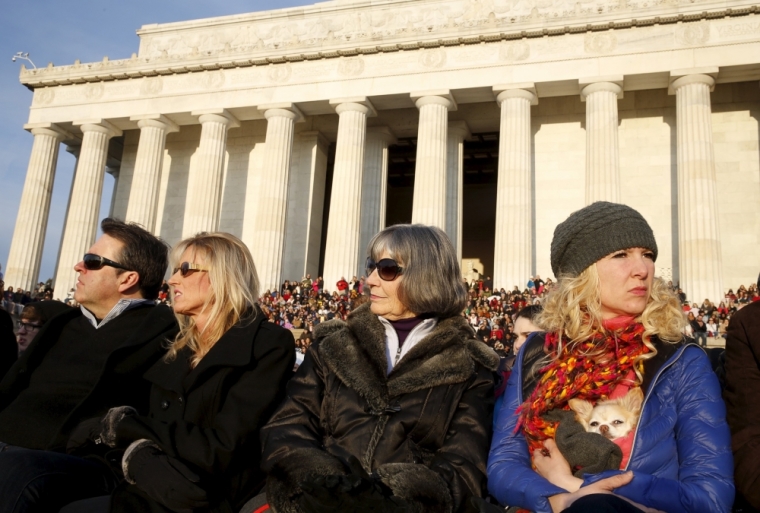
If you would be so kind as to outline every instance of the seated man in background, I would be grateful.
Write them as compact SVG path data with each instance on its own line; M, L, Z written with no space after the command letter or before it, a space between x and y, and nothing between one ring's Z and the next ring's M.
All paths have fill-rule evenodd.
M79 273L74 298L81 306L54 316L40 329L23 354L0 383L0 513L12 512L58 511L61 506L82 498L109 493L115 484L115 477L104 462L64 454L70 432L83 420L103 415L113 406L131 405L141 411L147 410L149 385L141 375L164 354L164 343L175 335L177 326L171 309L154 304L168 264L168 248L163 242L139 226L105 218L101 224L103 234L73 269Z
M757 396L760 384L760 302L754 302L740 309L732 318L728 326L725 355L725 376L726 386L723 394L727 409L727 419L731 430L735 472L734 477L737 491L734 511L760 511L760 403Z
M541 312L542 308L540 305L528 305L521 309L516 315L514 323L514 331L517 335L514 343L513 350L514 354L516 354L525 342L530 334L540 330L533 322L537 315Z
M18 357L24 352L42 327L49 319L62 312L67 312L71 310L71 307L59 301L38 301L26 305L19 316L16 335L17 349Z

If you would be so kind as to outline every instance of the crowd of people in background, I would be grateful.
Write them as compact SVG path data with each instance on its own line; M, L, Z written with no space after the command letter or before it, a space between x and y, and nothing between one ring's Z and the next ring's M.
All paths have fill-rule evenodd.
M272 322L297 332L297 356L301 361L312 340L314 327L320 323L337 318L345 321L350 312L366 301L364 290L365 277L353 277L349 282L342 278L333 290L325 289L322 277L313 280L308 276L300 280L285 280L279 291L266 291L260 299L260 303ZM521 290L515 285L510 291L502 287L495 288L489 276L468 282L469 300L463 314L475 330L477 337L491 347L504 359L515 354L514 342L519 336L514 324L518 313L528 305L538 305L555 284L551 278L543 279L539 275L528 278L525 288ZM700 303L690 301L677 284L668 283L678 293L689 321L685 332L706 348L708 339L724 339L731 316L746 304L760 300L757 284L742 285L727 292L724 300L717 305L706 299ZM348 287L340 289L341 282L345 282Z
M18 316L26 305L33 302L49 300L53 299L53 295L52 280L50 279L45 282L39 282L38 286L31 290L25 290L11 286L4 290L2 298L2 306L4 310L14 315Z
M299 364L312 341L315 325L333 319L345 320L349 313L367 300L364 294L365 276L340 279L333 288L327 288L321 276L312 279L310 274L299 280L293 279L285 280L279 290L265 290L260 299L260 304L270 321L296 333L297 359ZM521 291L516 284L510 291L502 287L495 288L490 275L466 282L470 298L463 313L475 331L478 338L494 349L503 359L515 354L514 343L518 336L515 327L515 318L521 309L530 305L538 305L555 284L551 278L543 279L537 275L529 278ZM760 300L757 284L743 285L728 290L723 301L716 304L707 299L700 302L691 301L677 283L670 281L670 285L680 298L689 322L685 332L705 348L709 339L724 339L731 316L745 305ZM31 303L51 300L53 293L52 280L48 280L29 291L9 286L2 296L2 307L16 318L20 317L24 307ZM159 292L157 303L171 304L169 285L164 281ZM63 301L71 306L77 306L72 296Z

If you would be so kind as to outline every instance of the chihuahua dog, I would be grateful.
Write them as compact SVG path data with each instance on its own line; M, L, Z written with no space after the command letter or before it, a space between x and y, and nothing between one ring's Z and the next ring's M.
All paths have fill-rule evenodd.
M623 398L600 401L595 405L588 401L580 399L572 399L568 402L569 406L575 413L576 420L583 426L586 431L600 434L608 439L613 440L625 436L636 427L640 415L643 399L643 393L640 387L630 389Z

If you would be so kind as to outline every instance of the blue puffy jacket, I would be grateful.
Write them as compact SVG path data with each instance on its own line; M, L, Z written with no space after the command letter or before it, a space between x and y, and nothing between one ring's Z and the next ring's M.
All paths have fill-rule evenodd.
M729 512L734 498L733 467L730 432L725 419L725 409L719 383L703 350L693 343L674 346L655 341L659 356L645 363L644 381L645 399L627 469L634 472L632 483L616 489L615 493L638 503L668 513ZM523 358L527 342L518 356L518 361L510 377L497 420L488 461L488 490L501 504L520 507L537 512L552 512L548 497L567 491L550 483L531 468L531 458L522 431L515 432L517 417L514 412L522 402ZM607 471L585 477L583 486L623 471Z

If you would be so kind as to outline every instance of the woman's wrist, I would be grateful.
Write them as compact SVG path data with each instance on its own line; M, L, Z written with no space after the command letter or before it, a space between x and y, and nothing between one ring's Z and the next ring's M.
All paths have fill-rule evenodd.
M548 497L549 503L553 512L554 513L560 513L570 505L568 501L569 493L562 493Z
M583 484L583 480L572 475L565 475L560 478L556 484L558 486L572 493L580 489Z

